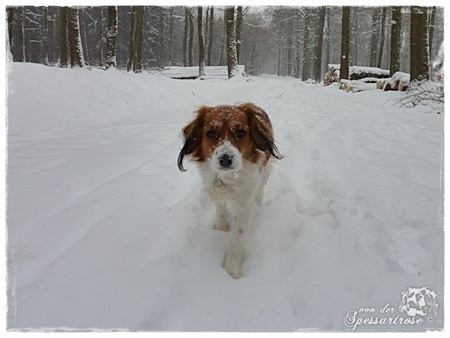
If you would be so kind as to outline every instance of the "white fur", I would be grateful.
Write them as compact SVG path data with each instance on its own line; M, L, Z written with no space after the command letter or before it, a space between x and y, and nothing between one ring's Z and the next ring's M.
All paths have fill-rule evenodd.
M232 155L234 159L232 166L231 166L225 170L230 171L236 171L242 169L243 163L242 155L236 147L235 147L227 140L215 149L210 162L211 168L214 171L220 172L224 170L221 166L219 160L220 156L224 154Z
M217 148L212 157L200 165L200 170L205 189L216 206L216 220L215 229L225 231L231 230L231 242L224 261L224 267L229 274L234 278L240 278L240 269L244 256L245 239L251 225L255 204L261 204L263 197L263 189L269 177L271 169L270 163L264 166L247 161L242 159L242 155L228 142ZM235 160L240 161L232 170L228 169L222 169L217 165L218 157L225 151L231 152L235 156Z

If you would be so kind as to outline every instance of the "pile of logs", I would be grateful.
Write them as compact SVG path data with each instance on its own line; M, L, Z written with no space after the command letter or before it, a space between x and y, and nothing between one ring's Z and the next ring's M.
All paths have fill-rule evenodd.
M402 72L397 72L390 78L389 78L377 81L377 85L376 88L382 90L387 91L391 90L406 91L409 86L410 80L410 74Z
M373 89L380 89L386 91L393 90L404 91L408 88L410 81L410 74L402 72L396 72L391 78L389 72L390 71L374 67L365 67L353 66L349 68L349 80L340 79L340 64L329 64L324 80L324 85L331 85L332 83L339 82L339 88L343 90L354 92ZM368 84L377 84L371 86Z
M364 81L367 83L376 83L377 79L388 78L389 76L389 70L386 70L375 67L367 67L353 66L349 68L349 80L355 81L358 80L370 78L372 81ZM335 82L340 82L340 64L329 64L327 70L324 80L324 85L329 85Z

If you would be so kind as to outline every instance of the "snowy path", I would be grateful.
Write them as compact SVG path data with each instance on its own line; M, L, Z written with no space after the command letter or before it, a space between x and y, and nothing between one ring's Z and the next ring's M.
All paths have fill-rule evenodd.
M403 109L393 106L392 102L400 93L373 91L351 94L329 87L302 84L298 80L269 77L240 80L178 81L155 76L126 74L116 71L63 70L28 64L13 64L9 79L8 120L8 216L9 299L8 328L51 328L195 331L238 331L349 330L342 321L348 310L366 307L399 306L401 292L409 287L427 286L441 297L438 316L433 323L418 327L365 327L361 330L419 330L442 326L443 310L442 148L444 115L427 108ZM273 121L278 147L286 157L278 163L267 186L263 206L257 208L241 280L231 279L221 265L231 235L213 230L214 212L208 201L202 198L195 165L187 164L187 173L178 172L176 161L181 144L180 130L192 117L192 110L201 105L225 104L251 101L265 109Z

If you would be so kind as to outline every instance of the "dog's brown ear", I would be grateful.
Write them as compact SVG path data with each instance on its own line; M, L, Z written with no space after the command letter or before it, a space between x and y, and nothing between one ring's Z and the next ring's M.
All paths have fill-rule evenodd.
M274 138L271 124L270 120L266 112L261 108L251 103L246 103L237 107L246 114L249 122L250 131L250 135L256 147L261 150L265 152L269 152L272 156L278 159L282 159L283 157L276 146L274 142Z
M178 158L178 167L180 171L187 171L183 166L183 160L185 155L190 155L194 153L194 152L198 152L201 145L202 135L203 131L204 117L209 109L208 107L202 106L197 112L196 118L182 129L184 139L184 143L183 147L180 152Z

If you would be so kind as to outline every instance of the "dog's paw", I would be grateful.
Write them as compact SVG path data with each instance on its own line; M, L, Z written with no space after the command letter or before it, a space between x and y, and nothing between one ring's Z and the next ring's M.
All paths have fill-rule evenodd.
M241 277L240 274L240 270L241 262L236 259L237 258L229 257L227 254L224 265L225 270L227 271L230 276L236 279L238 279Z

